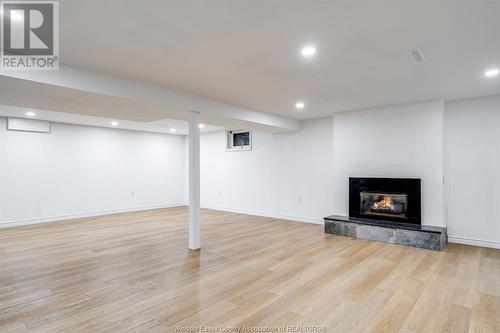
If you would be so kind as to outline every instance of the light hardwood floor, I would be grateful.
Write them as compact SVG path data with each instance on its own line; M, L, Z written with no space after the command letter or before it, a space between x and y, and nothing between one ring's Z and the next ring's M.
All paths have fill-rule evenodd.
M320 326L331 332L500 332L500 250L449 244L443 253L324 234L322 226L207 210L202 213L202 251L187 251L187 208L172 208L21 227L0 229L0 332L166 332L185 331L190 325L194 329L200 325L222 332L221 327L249 327Z

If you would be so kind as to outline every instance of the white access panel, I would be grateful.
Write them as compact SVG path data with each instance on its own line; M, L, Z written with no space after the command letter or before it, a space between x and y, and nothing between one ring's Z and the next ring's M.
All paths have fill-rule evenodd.
M7 118L7 130L18 131L36 132L41 133L50 133L51 129L51 123L47 121L37 120L32 119L14 118Z

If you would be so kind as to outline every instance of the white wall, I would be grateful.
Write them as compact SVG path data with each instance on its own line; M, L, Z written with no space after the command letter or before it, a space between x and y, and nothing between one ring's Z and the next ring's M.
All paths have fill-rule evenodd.
M25 223L96 214L107 212L183 204L184 200L184 183L185 163L184 138L180 136L158 134L53 123L51 134L6 131L6 118L0 118L0 225Z
M206 207L305 221L321 221L322 217L332 214L348 215L348 180L349 176L384 177L417 177L422 179L423 202L422 207L422 224L441 226L445 225L443 214L443 120L444 102L436 101L337 114L332 118L308 121L303 122L301 131L276 135L254 132L253 150L249 152L225 152L225 133L221 132L202 135L201 150L201 204Z
M332 178L333 160L333 129L332 118L302 122L301 131L284 134L269 134L253 131L253 150L242 152L225 152L225 132L201 134L201 198L202 206L296 220L321 223L324 216L331 214L333 186Z
M339 113L334 116L334 165L333 169L334 177L334 193L332 201L332 212L341 215L348 215L348 177L414 177L422 179L422 224L440 226L444 226L443 212L443 102L429 102L403 105L353 112Z
M248 152L225 152L225 132L201 134L201 196L202 206L301 221L321 222L323 216L334 214L348 215L348 176L400 177L418 177L423 179L423 223L429 225L447 225L451 241L487 246L500 247L500 100L498 96L446 103L438 102L420 103L336 114L334 118L304 121L299 132L283 134L253 133L253 150ZM52 134L42 134L6 131L5 119L0 118L0 225L49 220L107 212L182 204L186 199L186 137L80 126L54 124ZM443 189L443 174L446 181Z
M450 240L478 245L500 247L500 96L496 96L446 103L445 122L445 183L449 234Z

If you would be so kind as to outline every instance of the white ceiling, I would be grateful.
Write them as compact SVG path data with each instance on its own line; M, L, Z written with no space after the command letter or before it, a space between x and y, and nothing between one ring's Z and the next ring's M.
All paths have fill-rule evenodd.
M500 93L500 79L484 79L483 72L490 67L500 67L500 0L334 0L326 1L284 0L278 1L208 0L151 0L147 1L125 0L60 0L60 50L62 63L84 69L105 73L199 95L248 108L299 119L317 118L342 111L431 99L455 99ZM300 57L300 46L312 43L319 49L316 58L307 60ZM425 63L416 63L409 53L416 48L421 49L426 57ZM306 101L306 109L299 111L293 108L298 99Z
M111 120L120 121L120 128L158 132L167 132L176 123L177 134L186 134L190 110L197 111L201 122L206 125L203 131L219 130L223 128L256 130L273 133L297 130L300 126L300 121L258 111L246 109L198 97L114 77L79 70L61 65L58 71L0 71L0 104L0 108L14 112L3 116L23 116L27 109L36 111L38 119L71 123L77 123L81 120L83 125L110 126Z
M124 98L120 98L107 95L102 95L75 89L50 85L44 85L36 82L0 76L0 100L2 104L29 108L100 117L100 116L113 119L125 119L137 122L150 122L164 118L165 109L155 105ZM169 115L176 114L180 117L186 117L185 111L172 109L167 111Z

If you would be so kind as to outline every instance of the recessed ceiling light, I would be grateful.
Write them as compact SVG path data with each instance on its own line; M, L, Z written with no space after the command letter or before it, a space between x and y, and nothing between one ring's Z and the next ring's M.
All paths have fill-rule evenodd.
M171 128L170 131L170 132L175 133L176 131L176 129L175 128Z
M26 116L30 117L34 117L36 115L35 112L31 111L27 111L29 112L26 112Z
M205 126L205 125L201 123L198 125L199 129L203 129Z
M305 105L305 103L301 101L297 102L295 105L296 109L304 109Z
M116 127L120 124L116 121L112 121L111 124L111 126Z
M10 19L13 21L19 21L24 19L24 14L23 16L19 10L10 10Z
M317 52L316 47L311 45L306 45L308 46L304 46L301 50L301 53L303 57L307 58L311 58L315 56Z
M500 72L500 70L496 68L492 69L490 69L485 72L485 76L488 77L493 77L497 76Z

